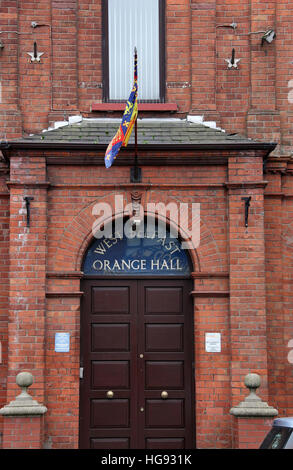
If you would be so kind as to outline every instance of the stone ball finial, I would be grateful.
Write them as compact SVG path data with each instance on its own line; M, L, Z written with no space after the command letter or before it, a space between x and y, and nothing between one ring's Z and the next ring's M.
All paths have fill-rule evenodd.
M28 372L19 372L16 377L16 383L21 389L21 393L12 401L7 405L0 409L0 415L11 416L31 416L42 415L47 412L47 408L43 405L40 404L35 400L28 394L27 389L29 387L33 384L33 375Z
M238 405L230 409L230 413L235 416L240 417L254 417L258 416L267 417L272 417L277 415L278 411L274 408L270 406L265 402L255 393L256 389L260 387L261 383L261 378L259 374L255 373L250 373L245 376L244 381L245 386L249 389L249 395Z
M252 391L253 390L255 390L260 387L261 381L260 375L256 373L250 373L245 376L244 381L245 386Z
M33 382L33 376L31 373L27 372L20 372L16 377L16 384L20 387L25 389L31 386Z

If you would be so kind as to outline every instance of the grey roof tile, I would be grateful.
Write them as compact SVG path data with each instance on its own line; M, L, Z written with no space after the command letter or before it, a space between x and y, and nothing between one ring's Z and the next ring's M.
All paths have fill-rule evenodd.
M183 120L174 119L173 121L169 119L165 121L164 120L138 119L138 144L158 144L162 143L177 144L228 143L232 142L241 143L250 143L254 141L238 134L230 135L220 130L208 127L202 124L194 123ZM16 140L16 142L37 143L35 142L67 143L104 144L106 147L119 128L119 121L100 119L84 119L78 123L63 126L57 129L44 131L42 133L28 136ZM134 144L134 133L133 131L128 144Z

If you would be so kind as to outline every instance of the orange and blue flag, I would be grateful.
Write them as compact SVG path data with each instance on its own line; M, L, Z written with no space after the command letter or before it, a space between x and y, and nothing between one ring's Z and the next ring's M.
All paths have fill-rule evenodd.
M105 164L106 168L110 168L119 151L122 146L126 147L128 143L133 127L137 118L138 111L137 100L138 89L137 76L137 54L135 48L134 61L134 83L128 100L126 106L122 119L122 121L117 132L108 146L105 155Z

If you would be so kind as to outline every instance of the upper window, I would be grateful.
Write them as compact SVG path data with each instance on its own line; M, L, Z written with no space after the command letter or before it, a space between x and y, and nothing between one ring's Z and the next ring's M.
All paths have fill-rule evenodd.
M164 0L104 0L103 5L103 79L104 101L124 101L128 99L133 83L133 66L134 48L137 47L138 63L138 101L164 102L165 84L164 72L165 68L164 19Z

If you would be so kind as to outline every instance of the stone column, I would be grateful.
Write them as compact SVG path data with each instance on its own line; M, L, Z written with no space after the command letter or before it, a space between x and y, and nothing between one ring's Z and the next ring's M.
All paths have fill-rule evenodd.
M233 447L241 449L258 449L271 426L274 417L278 414L277 410L270 406L259 397L255 393L261 382L259 374L251 373L245 376L244 382L245 386L249 389L250 393L240 404L230 409L230 412L233 416Z
M21 392L16 398L7 405L0 409L0 413L4 418L3 449L39 449L42 447L43 421L43 417L47 410L45 406L41 405L28 394L27 389L33 384L33 375L27 372L22 372L17 375L16 380L17 385L21 388Z

